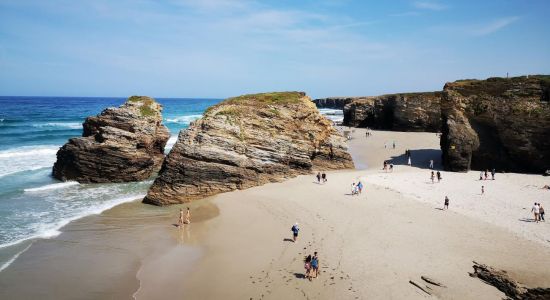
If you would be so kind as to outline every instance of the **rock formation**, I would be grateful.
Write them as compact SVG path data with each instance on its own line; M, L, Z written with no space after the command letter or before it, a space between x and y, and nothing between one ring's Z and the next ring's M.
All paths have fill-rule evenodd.
M424 93L411 93L393 94L371 97L359 97L344 106L344 125L355 127L366 127L377 129L409 131L419 131L438 132L440 129L441 114L440 109L440 102L441 92L428 92Z
M247 188L281 180L303 174L308 174L315 170L341 169L354 167L351 157L348 153L345 140L332 125L330 121L321 115L309 97L299 91L248 95L231 98L209 108L204 114L203 118L193 122L187 130L180 132L177 142L165 160L159 175L149 190L144 202L157 205L165 205L185 202L228 191Z
M550 299L550 288L528 288L521 285L521 284L510 278L506 271L496 270L486 265L480 264L474 261L473 263L474 273L470 273L470 276L479 278L488 284L492 285L512 299L535 300L539 300Z
M124 104L117 108L107 108L100 115L88 117L83 124L83 133L82 137L70 139L57 153L57 160L53 168L53 177L62 180L75 180L82 183L96 183L137 181L146 179L159 170L164 157L164 148L169 136L168 129L162 124L161 107L153 98L138 96L132 96Z
M528 172L541 173L550 168L550 76L530 76L528 77L502 78L490 78L486 80L462 80L445 84L441 102L442 118L442 132L441 145L444 168L450 171L466 171L470 169L482 170L495 168L499 171Z
M355 97L328 97L330 98L326 98L316 99L312 101L315 103L318 108L328 108L339 109L343 109L345 105L355 100L357 98Z

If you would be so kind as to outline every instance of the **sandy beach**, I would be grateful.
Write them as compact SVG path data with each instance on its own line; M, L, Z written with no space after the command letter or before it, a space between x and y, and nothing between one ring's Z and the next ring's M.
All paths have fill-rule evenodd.
M174 226L180 206L161 208L143 205L138 202L121 205L99 215L78 220L65 227L61 235L53 239L36 241L21 257L0 275L0 298L86 299L262 299L420 299L432 297L444 299L502 299L505 294L477 279L469 276L474 261L507 271L512 278L529 287L550 287L550 223L533 223L530 210L534 201L549 207L548 192L539 188L548 182L541 176L497 173L496 180L479 180L479 172L459 173L444 172L440 183L430 181L429 159L434 159L436 168L440 167L439 138L433 133L410 133L375 131L366 139L364 129L355 129L348 144L357 167L367 169L329 172L327 184L318 184L314 176L301 176L287 181L223 194L191 203L192 224L181 229ZM304 278L303 257L315 251L319 253L321 274L310 282ZM429 276L447 287L433 287L430 297L408 281L422 282L420 276ZM366 185L360 196L351 196L351 184L359 180ZM393 174L381 170L384 159L393 159L395 166ZM297 221L301 229L298 241L293 244L290 228ZM412 151L412 167L406 166L404 149ZM445 195L450 198L450 210L442 210ZM481 185L486 187L485 195L480 195Z

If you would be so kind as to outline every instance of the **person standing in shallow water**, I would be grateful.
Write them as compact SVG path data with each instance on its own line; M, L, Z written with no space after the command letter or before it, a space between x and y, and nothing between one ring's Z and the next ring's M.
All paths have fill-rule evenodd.
M299 230L300 230L298 226L298 225L297 221L292 227L291 230L293 233L293 242L297 242L296 241L298 237Z
M179 220L178 221L178 226L181 227L184 225L184 215L183 208L180 208Z

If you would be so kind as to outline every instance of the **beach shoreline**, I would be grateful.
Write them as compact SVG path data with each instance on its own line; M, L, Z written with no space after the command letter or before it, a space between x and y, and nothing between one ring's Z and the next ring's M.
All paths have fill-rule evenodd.
M434 133L415 133L376 131L367 139L364 129L354 129L349 145L353 159L369 169L329 171L327 184L317 184L313 174L300 176L281 182L222 194L190 203L193 223L181 229L174 226L179 208L188 206L156 207L142 204L136 201L120 205L96 215L74 221L62 228L62 234L52 239L37 241L0 275L0 298L33 294L46 298L70 298L71 293L85 291L86 298L170 299L184 296L189 299L251 299L310 298L320 299L407 298L425 298L422 292L407 281L419 281L421 276L433 277L445 284L448 288L434 288L433 295L440 298L499 299L504 295L495 288L469 276L474 260L506 271L516 280L530 287L550 287L549 263L544 260L550 253L544 230L550 225L519 221L500 222L514 214L504 214L494 208L511 190L533 197L545 192L531 187L522 191L520 177L539 185L545 178L520 174L497 174L497 180L484 182L488 187L485 203L479 204L479 197L468 201L479 187L474 173L444 173L443 182L432 184L429 180L428 160L434 158L436 169L441 167L437 156L438 140ZM303 256L319 250L322 274L311 282L303 279ZM350 184L359 180L366 184L362 196L350 196ZM299 221L301 231L297 243L289 242L291 225ZM393 174L382 171L382 160L392 159L396 166ZM442 211L443 198L440 193L451 193L450 211ZM403 164L404 149L412 150L413 168ZM52 289L67 281L74 284L61 295ZM58 270L63 267L59 278L48 278L44 275ZM519 206L510 204L502 212L517 210ZM87 271L84 282L73 278L82 276L83 269ZM30 281L35 284L32 291L24 289Z

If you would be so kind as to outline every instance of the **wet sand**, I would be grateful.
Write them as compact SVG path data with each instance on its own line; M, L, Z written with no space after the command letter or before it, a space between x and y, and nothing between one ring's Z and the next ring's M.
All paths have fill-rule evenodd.
M139 299L151 299L151 295L161 291L166 295L171 295L171 291L181 292L177 287L181 285L182 277L177 278L178 274L187 272L188 268L199 258L202 252L191 227L178 228L172 224L177 222L179 206L164 208L145 205L138 201L122 204L100 214L86 217L75 221L62 228L62 234L52 239L40 239L32 242L32 246L4 271L0 273L0 299L132 299L134 294ZM192 222L198 224L219 214L218 209L207 200L200 203L189 204L193 212ZM169 262L178 269L180 273L164 274L163 265ZM159 274L144 281L142 274L148 273Z

